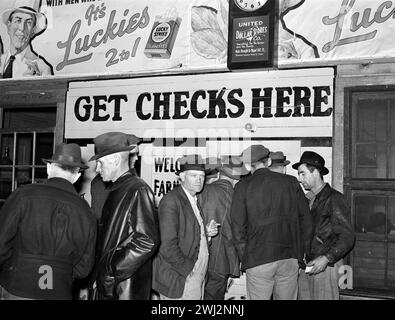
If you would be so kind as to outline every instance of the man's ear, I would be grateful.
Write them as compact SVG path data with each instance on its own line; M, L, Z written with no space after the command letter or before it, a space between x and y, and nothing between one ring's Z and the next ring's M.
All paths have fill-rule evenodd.
M270 167L272 163L272 159L269 157L267 160L267 167Z
M115 166L117 166L118 167L121 161L121 155L120 153L116 153L114 154L113 155L113 159Z
M179 172L179 176L182 182L185 181L185 172L181 172L180 174Z
M247 170L247 171L251 171L252 167L250 163L245 163L244 165Z
M73 181L72 184L76 183L77 181L80 177L82 173L80 172L78 172L78 173L74 175Z
M51 163L48 162L46 163L47 167L47 176L50 177L52 170L52 168Z

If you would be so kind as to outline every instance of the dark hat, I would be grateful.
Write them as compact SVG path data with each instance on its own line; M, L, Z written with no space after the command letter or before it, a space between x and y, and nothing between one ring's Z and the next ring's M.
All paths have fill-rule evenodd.
M79 145L74 143L69 144L61 143L55 148L55 152L51 159L41 159L45 163L57 163L73 167L78 167L81 169L86 169L89 167L83 163L81 159L81 150Z
M270 152L267 148L262 145L251 145L251 146L244 150L240 156L241 161L244 163L253 163L268 157Z
M272 164L277 164L285 166L291 163L290 162L289 160L286 160L286 156L284 156L283 152L279 151L280 152L270 152L269 156L272 160Z
M130 151L136 147L138 143L138 139L135 135L130 135L120 132L109 132L100 135L94 138L95 150L95 155L90 158L89 161L92 161L111 154L126 151Z
M206 178L211 177L217 175L218 171L218 167L222 166L221 165L221 159L220 159L216 157L209 157L205 159L205 165L204 163L205 169Z
M329 171L325 166L325 161L323 157L316 153L312 151L305 151L302 155L299 162L292 165L292 169L293 168L297 170L300 165L303 164L310 165L315 167L320 171L321 175L325 175L329 173Z
M177 160L180 166L180 170L176 173L177 175L182 172L189 170L199 170L205 172L205 162L201 156L199 155L194 154L190 155L185 155Z
M142 139L132 134L126 134L127 136L127 140L129 145L133 145L135 146L141 143Z
M242 175L247 175L249 172L244 166L239 157L226 155L221 158L222 164L218 169L219 172L235 180L240 180Z

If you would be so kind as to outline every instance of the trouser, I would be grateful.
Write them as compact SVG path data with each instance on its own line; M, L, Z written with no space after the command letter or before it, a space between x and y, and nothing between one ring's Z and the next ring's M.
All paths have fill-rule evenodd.
M298 272L299 268L297 259L283 259L285 260L280 260L250 268L246 270L247 296L247 300L270 300L272 294L274 300L297 300L298 280Z
M200 274L198 274L194 273L191 277L189 274L186 279L183 294L180 298L170 298L162 294L160 294L160 300L202 300L203 298L203 294L205 281L205 277Z
M338 270L338 264L333 267L328 267L322 272L315 275L309 275L304 272L302 269L299 276L298 284L299 288L298 300L339 300L339 292L338 281L339 277Z
M228 276L221 275L213 271L208 271L208 276L204 291L204 300L224 300L226 289L227 288Z
M0 300L33 300L35 299L31 299L18 296L14 295L9 292L3 287L0 284Z

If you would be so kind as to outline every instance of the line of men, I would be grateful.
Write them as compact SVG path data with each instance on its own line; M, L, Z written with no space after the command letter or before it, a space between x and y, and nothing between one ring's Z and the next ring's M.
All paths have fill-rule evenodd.
M271 153L263 145L254 145L244 150L240 157L225 157L217 167L218 175L214 182L204 185L207 167L200 155L187 155L179 159L180 169L177 173L182 183L163 197L156 210L153 191L136 173L133 167L137 157L139 138L119 132L109 132L94 138L95 153L89 161L96 161L96 171L102 180L97 177L92 181L92 210L72 186L87 167L81 160L81 148L76 144L59 144L51 159L42 159L47 165L48 180L41 184L34 184L16 189L7 200L0 211L0 299L72 299L72 288L74 280L88 277L89 297L95 300L146 300L151 298L151 289L157 292L161 300L177 300L224 299L229 277L239 277L241 271L246 273L248 299L333 299L338 299L337 264L353 248L355 236L347 219L349 212L343 195L324 183L323 176L328 173L324 159L314 152L305 151L299 162L292 166L298 173L302 185L309 192L305 195L297 179L285 174L285 166L289 163L281 153Z

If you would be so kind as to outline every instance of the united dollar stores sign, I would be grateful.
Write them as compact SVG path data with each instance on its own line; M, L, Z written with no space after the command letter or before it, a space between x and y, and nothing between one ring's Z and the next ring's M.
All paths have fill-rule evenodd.
M324 69L290 70L243 73L222 73L214 74L114 80L71 83L68 90L65 129L66 138L90 138L110 130L130 132L146 138L165 137L220 137L224 136L235 137L242 135L246 124L251 123L257 127L257 133L266 136L332 136L333 96L333 68Z

